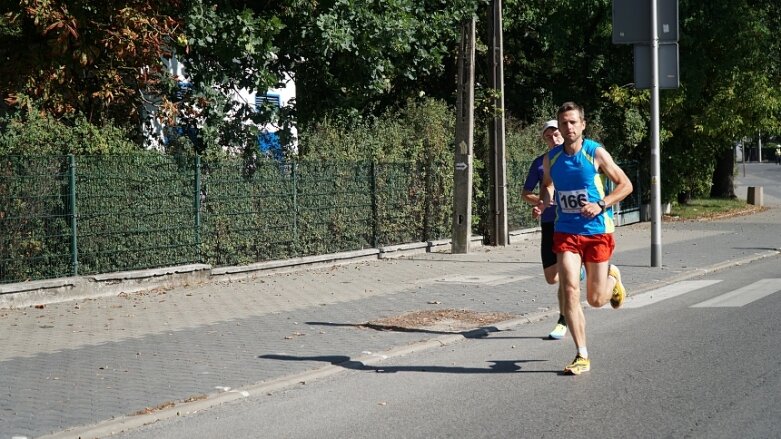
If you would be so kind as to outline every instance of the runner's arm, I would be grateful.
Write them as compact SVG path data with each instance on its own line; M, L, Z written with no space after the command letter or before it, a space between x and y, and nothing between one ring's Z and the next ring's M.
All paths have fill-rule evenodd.
M541 205L545 206L549 206L552 202L553 197L554 193L554 189L553 182L550 176L550 163L548 155L546 154L543 160L543 176L542 180L540 184L540 193Z
M596 157L599 171L604 173L613 182L614 187L610 194L606 195L604 199L606 207L611 206L621 201L633 192L633 185L625 173L614 161L611 155L607 152L605 148L597 148L596 153Z

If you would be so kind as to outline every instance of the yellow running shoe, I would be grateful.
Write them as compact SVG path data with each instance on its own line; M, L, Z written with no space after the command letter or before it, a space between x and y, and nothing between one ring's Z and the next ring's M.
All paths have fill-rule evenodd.
M578 375L584 372L588 372L590 369L590 360L581 356L582 355L578 354L573 361L573 362L564 368L564 373L567 374Z
M626 296L626 290L624 286L621 281L621 276L620 271L617 266L611 264L609 267L609 276L616 278L616 283L613 288L612 295L610 302L611 306L615 309L619 308L622 304Z
M565 336L567 332L567 326L564 325L560 323L557 323L557 324L553 330L549 333L549 339L558 340L562 339Z

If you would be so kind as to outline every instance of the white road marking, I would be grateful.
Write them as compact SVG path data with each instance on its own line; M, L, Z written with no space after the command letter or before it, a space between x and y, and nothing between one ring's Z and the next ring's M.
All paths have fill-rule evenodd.
M668 285L652 291L635 296L630 295L622 307L625 308L638 308L687 293L699 289L721 282L720 280L699 280L697 281L683 281Z
M781 278L763 279L741 288L703 302L690 306L699 308L708 307L740 307L770 295L781 290Z

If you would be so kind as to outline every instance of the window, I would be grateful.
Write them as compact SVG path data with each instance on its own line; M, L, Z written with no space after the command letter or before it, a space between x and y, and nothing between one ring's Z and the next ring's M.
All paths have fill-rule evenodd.
M260 94L256 95L255 101L255 105L256 111L260 108L264 106L273 106L276 108L281 108L281 98L279 94L270 94Z

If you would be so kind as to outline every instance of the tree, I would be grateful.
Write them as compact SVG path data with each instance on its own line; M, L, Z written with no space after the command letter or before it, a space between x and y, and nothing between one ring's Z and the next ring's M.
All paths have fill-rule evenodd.
M163 73L159 60L167 53L180 25L174 14L181 6L180 0L157 2L149 0L130 0L106 2L91 2L83 0L21 0L17 2L6 1L0 4L0 55L4 61L0 67L0 89L7 111L34 103L41 110L56 116L72 114L82 115L96 123L114 120L123 125L138 126L140 110L140 89L157 89Z
M278 53L283 68L294 73L298 89L297 112L299 121L305 125L328 113L351 114L355 116L381 113L385 108L401 105L409 98L424 93L453 100L455 77L442 77L448 70L453 73L460 21L475 14L479 6L485 6L486 0L395 0L376 2L357 0L335 0L316 2L305 0L277 1L274 9L286 24L279 36Z
M612 45L611 10L612 2L608 0L591 0L579 2L564 2L553 0L530 2L507 0L505 4L506 106L512 115L527 123L551 118L560 104L566 101L575 101L585 108L588 121L588 135L597 137L606 144L614 155L622 155L630 150L638 140L646 135L647 127L639 123L635 107L618 104L610 99L611 90L626 91L632 80L632 47Z
M277 16L257 13L239 1L221 0L215 1L193 0L188 3L184 18L185 25L178 40L175 55L185 66L185 70L190 87L181 91L179 98L166 109L172 120L176 116L178 124L197 129L196 152L215 150L225 146L236 147L249 154L255 154L259 127L277 117L270 108L256 108L254 102L242 102L236 99L240 90L244 89L262 92L278 85L285 76L278 63L278 49L274 43L284 25ZM173 90L177 84L171 84Z
M674 134L665 146L665 155L672 166L665 167L668 193L684 202L693 194L709 194L716 197L734 197L732 178L734 166L733 148L736 140L770 128L778 118L781 101L779 85L779 47L776 34L779 8L776 2L719 0L705 3L692 1L681 2L681 17L685 17L682 23L681 58L686 64L681 73L682 78L681 99L673 100L666 107L668 121ZM702 174L706 169L711 171L692 182L692 174Z

